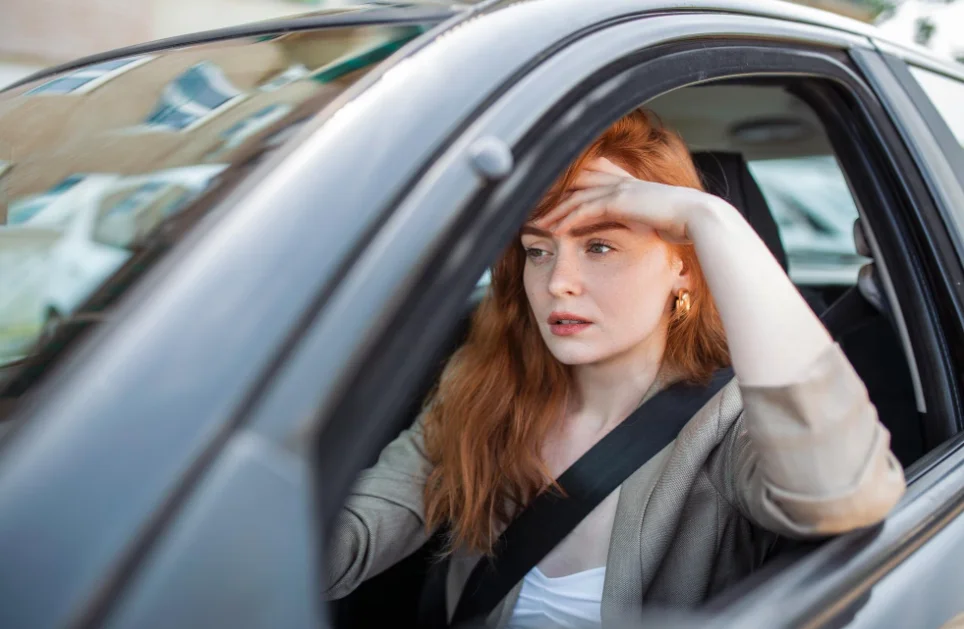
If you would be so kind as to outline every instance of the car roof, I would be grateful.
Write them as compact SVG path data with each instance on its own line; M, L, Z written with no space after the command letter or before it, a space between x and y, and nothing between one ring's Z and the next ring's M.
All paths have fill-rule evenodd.
M5 87L3 91L52 75L115 58L204 43L290 31L310 30L368 23L398 24L434 21L439 22L461 15L494 12L522 2L534 4L533 0L468 0L456 1L423 0L414 2L377 1L360 6L317 10L282 19L249 23L225 28L201 31L103 52L42 70ZM902 42L886 35L873 25L828 11L781 0L595 0L591 3L568 3L564 10L577 12L605 2L621 4L625 9L641 13L705 12L724 13L773 18L828 28L872 39L887 46L899 56L912 58L917 62L964 79L964 68L919 45ZM560 4L552 0L541 0L548 11L559 10ZM444 32L443 28L434 31L434 38ZM451 26L460 21L452 20Z
M365 25L399 25L438 22L467 11L465 5L432 3L406 4L377 3L369 7L339 8L314 11L287 18L255 22L216 29L195 32L105 51L46 68L40 70L4 87L0 92L12 90L47 77L114 59L163 51L196 45L283 33Z

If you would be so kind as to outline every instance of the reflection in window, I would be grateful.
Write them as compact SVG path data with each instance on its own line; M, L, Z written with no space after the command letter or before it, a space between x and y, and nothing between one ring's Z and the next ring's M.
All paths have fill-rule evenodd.
M93 241L122 248L129 248L144 240L163 221L176 214L208 187L212 181L226 167L221 164L215 164L171 169L146 175L121 178L103 193L93 231Z
M798 284L852 284L856 282L857 271L867 261L856 254L853 232L853 224L858 215L849 187L838 164L832 155L750 161L749 169L757 182L778 225L782 242L787 253L790 277Z
M324 103L350 86L382 58L428 28L380 24L265 36L257 46L272 53L263 58L276 71L262 84L243 94L224 71L235 53L256 40L235 40L224 46L211 42L211 57L201 64L194 51L174 50L151 53L155 58L132 82L108 80L151 59L135 57L96 64L31 84L32 94L78 94L106 83L96 100L77 99L76 107L18 106L18 99L38 99L16 91L0 94L0 121L5 129L49 124L59 132L53 146L25 137L10 147L5 136L0 159L17 160L0 181L0 221L6 215L10 224L0 226L0 348L0 395L18 396L36 384L78 336L132 286L215 206L215 197L203 200L198 197L218 185L228 189L246 178L275 149L294 136ZM104 120L97 109L109 100L116 119ZM234 174L222 179L218 173L231 166ZM213 118L218 130L201 126ZM88 106L94 115L75 115ZM307 102L322 90L317 105ZM147 173L123 176L116 171ZM56 106L56 96L42 97ZM3 368L20 361L23 368ZM19 191L10 199L2 191ZM147 106L140 99L150 93Z
M911 73L929 97L959 143L964 146L964 82L957 80L910 65Z
M191 67L165 86L159 101L144 123L149 127L180 131L196 126L217 112L237 102L243 97L241 91L232 85L221 69L215 64L208 62L201 62Z
M353 50L314 70L311 75L312 80L321 83L327 83L332 82L350 73L382 60L386 58L423 32L419 26L403 29L404 35L380 42L359 50Z
M269 127L289 113L294 107L289 103L275 103L259 110L250 116L239 121L234 124L220 134L223 144L213 155L229 150L241 145L248 138Z
M108 200L102 208L93 232L93 241L121 248L127 248L136 241L145 237L151 229L188 202L189 191L184 187L159 181L149 181L122 192L115 198Z
M310 70L303 64L299 63L289 67L279 75L262 85L259 89L265 92L275 91L284 86L306 77L310 74Z
M23 359L43 329L44 319L45 297L42 288L46 282L46 268L50 250L59 235L53 230L22 228L14 230L0 226L0 281L4 288L0 293L0 367Z
M84 174L74 174L67 177L41 194L32 195L15 200L9 204L7 222L10 225L25 224L30 223L51 226L59 226L65 218L59 215L55 217L44 211L66 193L88 176Z
M115 77L147 62L154 57L147 55L141 55L108 61L85 67L45 82L27 92L28 95L39 94L53 94L86 93L103 84Z
M68 317L131 257L132 251L153 233L163 221L177 214L206 189L227 166L223 164L206 164L163 170L143 175L127 176L100 173L71 175L43 193L16 200L10 207L16 223L0 227L0 280L5 290L0 292L0 366L20 359L41 334L53 312L58 317Z

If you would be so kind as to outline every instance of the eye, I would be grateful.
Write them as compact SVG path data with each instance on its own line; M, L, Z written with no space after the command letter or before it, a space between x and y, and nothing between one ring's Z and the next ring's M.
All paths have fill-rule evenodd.
M592 242L587 247L587 252L593 254L604 254L609 252L613 250L612 246L605 243L599 242Z
M525 249L526 256L533 261L537 261L547 256L548 256L548 252L544 250L534 247L530 247Z

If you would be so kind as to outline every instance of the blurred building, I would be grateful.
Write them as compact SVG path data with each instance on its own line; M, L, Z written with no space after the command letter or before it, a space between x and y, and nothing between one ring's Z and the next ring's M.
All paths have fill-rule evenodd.
M116 272L135 273L154 252L163 249L168 232L194 220L211 204L190 204L201 195L229 187L370 68L422 32L418 26L371 25L232 40L105 61L10 88L0 100L0 283L7 288L0 300L0 366L20 360L46 332L73 319L83 307L96 314L110 300L111 288L94 295L105 279Z
M0 164L7 164L0 188L0 226L15 208L30 213L30 206L17 201L48 193L80 173L136 175L185 166L232 162L261 131L294 114L308 99L349 79L362 58L366 64L389 55L412 35L399 28L344 28L321 37L316 33L292 33L254 43L201 45L157 55L143 55L107 62L13 90L13 97L0 101Z
M306 11L306 3L293 0L82 0L4 0L0 9L0 53L30 61L56 62L115 48L189 32L260 20L271 19Z
M851 18L866 22L872 22L877 14L877 3L871 2L864 0L790 0L797 3L815 8L832 12Z

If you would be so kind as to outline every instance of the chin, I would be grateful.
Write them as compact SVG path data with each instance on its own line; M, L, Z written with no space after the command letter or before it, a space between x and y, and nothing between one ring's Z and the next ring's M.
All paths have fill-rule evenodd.
M592 364L604 361L612 355L612 353L593 347L572 342L560 341L555 339L546 342L548 348L553 357L561 363L568 366L575 366Z

